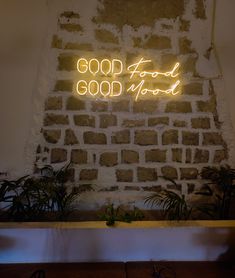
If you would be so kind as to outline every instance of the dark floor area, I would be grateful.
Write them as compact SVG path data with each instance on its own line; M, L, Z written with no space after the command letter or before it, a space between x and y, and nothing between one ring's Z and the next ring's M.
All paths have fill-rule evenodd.
M46 274L46 278L114 278L139 278L158 277L156 274L154 277L154 270L163 272L161 278L205 278L224 278L235 277L235 263L209 262L131 262L123 263L116 262L114 263L67 263L59 264L55 263L45 264L0 264L0 278L29 278L34 271L39 269L44 270Z

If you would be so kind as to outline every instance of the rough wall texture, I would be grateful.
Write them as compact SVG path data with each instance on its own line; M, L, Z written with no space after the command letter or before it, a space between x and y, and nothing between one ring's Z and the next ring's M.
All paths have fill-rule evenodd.
M218 75L210 50L211 42L212 1L195 0L151 0L143 1L105 0L103 1L90 1L86 8L80 9L79 4L68 6L59 12L57 18L57 28L51 35L51 47L48 53L54 67L50 82L51 87L45 100L40 142L36 154L36 163L40 165L51 163L59 166L71 162L73 170L71 180L78 184L93 184L94 191L84 194L80 207L86 209L98 207L108 202L143 206L143 197L162 188L173 189L189 195L198 185L199 171L204 166L226 162L228 158L228 147L222 133L215 88L212 80ZM75 85L80 77L76 69L77 58L84 57L118 57L128 64L141 56L153 59L154 68L167 69L178 60L181 64L182 93L176 96L156 96L150 99L146 97L136 101L126 92L116 100L108 98L91 98L79 97L75 91ZM176 179L180 185L174 187L161 179L161 175ZM122 77L123 83L128 82L125 73Z

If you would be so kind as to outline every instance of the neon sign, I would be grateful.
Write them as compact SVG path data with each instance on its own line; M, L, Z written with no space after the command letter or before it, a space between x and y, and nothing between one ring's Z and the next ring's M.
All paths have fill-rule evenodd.
M77 70L81 75L85 74L85 78L91 76L89 80L81 79L77 82L76 89L77 94L81 96L88 95L95 97L115 97L120 96L123 92L123 87L121 79L117 80L124 72L123 62L119 59L105 59L99 60L95 58L88 60L84 58L80 58L77 62ZM178 62L169 70L164 72L155 70L149 71L142 68L147 64L152 62L152 60L146 60L142 58L135 63L128 66L126 70L129 76L129 84L126 89L127 94L129 92L135 94L135 100L137 101L140 96L151 95L155 96L160 94L175 95L179 93L180 80L178 78L180 65ZM167 89L159 88L146 88L146 81L150 78L153 82L162 78L166 78L168 82L173 80ZM105 77L108 80L104 80Z
M88 84L88 82L84 80L79 80L77 83L76 89L78 94L80 95L84 95L88 94L92 96L95 96L100 93L103 97L111 96L113 97L121 95L122 91L122 86L121 82L117 81L114 81L110 82L105 80L99 83L95 80L91 80Z
M110 60L108 59L104 59L100 62L96 59L94 58L88 61L84 58L80 58L77 62L77 69L79 73L85 73L88 71L94 76L99 72L104 75L106 76L109 74L113 74L114 76L119 74L122 73L123 69L123 64L121 60L117 59Z

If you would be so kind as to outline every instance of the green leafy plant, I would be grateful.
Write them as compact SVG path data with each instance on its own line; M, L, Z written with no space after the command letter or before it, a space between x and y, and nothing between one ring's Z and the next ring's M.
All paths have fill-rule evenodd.
M115 209L114 204L109 204L111 205L106 206L104 211L105 212L98 216L101 220L106 221L106 225L109 226L114 226L116 221L120 221L128 223L130 223L133 221L143 220L144 216L143 214L138 208L134 207L133 211L126 211L119 206L116 208Z
M195 194L200 195L207 197L213 198L214 202L210 204L204 204L200 209L209 215L213 216L217 216L221 219L228 219L231 203L231 198L235 191L234 181L235 179L235 169L232 169L230 166L226 165L225 166L213 167L204 167L201 172L201 176L202 178L210 181L203 186L202 190L201 190Z
M234 182L235 178L235 169L232 169L230 166L226 165L225 166L213 167L204 167L201 172L201 177L209 181L208 183L204 184L200 190L194 193L196 195L200 195L207 198L198 200L197 204L192 204L191 200L186 201L184 195L177 194L173 191L169 190L163 190L158 193L155 193L149 196L145 199L145 203L149 204L152 206L158 206L162 208L165 217L170 220L186 220L192 217L198 216L198 212L203 213L203 217L208 216L215 219L228 219L229 215L230 207L231 203L231 199L234 194L235 190ZM162 178L166 180L171 182L174 186L178 186L174 180L167 178L163 176Z
M41 173L42 177L40 178L40 182L42 186L45 190L49 199L48 208L49 211L58 211L58 218L63 221L73 209L72 205L80 193L80 191L73 188L69 193L67 188L66 183L69 179L70 173L69 169L70 165L67 165L56 171L55 171L52 166L46 166L41 169Z
M161 192L152 194L145 199L145 203L149 204L152 206L158 206L162 207L164 215L167 219L172 220L188 220L191 214L192 210L192 209L188 204L185 199L185 195L180 195L170 190L162 190Z
M1 181L0 190L0 200L1 206L3 210L7 211L9 218L14 218L14 220L19 220L21 215L24 215L25 218L30 218L30 214L34 215L34 212L39 213L40 209L33 205L30 196L29 198L30 193L28 189L24 191L26 182L28 180L28 176L24 176L19 179L15 180L7 181L9 180L3 180Z
M121 209L122 210L122 214L120 216L120 221L126 222L127 223L131 223L133 221L139 221L144 219L144 215L142 211L139 208L135 207L134 208L134 209L130 211L126 211Z
M74 202L80 193L79 187L75 189L74 187L69 191L65 183L69 180L70 174L69 164L56 171L50 166L43 167L40 171L40 175L36 177L25 176L17 180L10 181L6 180L2 180L0 183L0 202L3 213L6 213L9 220L22 221L32 221L42 219L45 213L55 212L56 218L60 220L65 220L72 211ZM88 190L92 189L88 184L87 189Z
M119 207L118 207L115 209L113 204L108 205L105 209L103 214L102 212L101 216L100 214L99 216L101 220L106 221L106 225L109 226L113 226L115 223L115 221L118 221L119 209Z
M187 202L185 199L185 195L180 195L171 190L162 190L162 191L155 193L154 193L149 196L145 198L145 204L147 204L151 206L151 207L156 206L161 207L163 211L164 217L165 217L169 220L186 220L190 217L192 212L192 208ZM174 185L175 186L177 186L177 183L172 179L162 176L163 179L168 181Z

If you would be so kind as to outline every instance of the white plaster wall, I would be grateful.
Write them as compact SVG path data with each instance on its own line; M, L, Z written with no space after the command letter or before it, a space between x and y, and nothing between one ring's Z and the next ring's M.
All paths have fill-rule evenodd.
M25 149L29 135L31 118L33 117L32 102L32 97L34 92L37 79L38 67L40 64L40 57L43 43L47 29L48 14L47 1L27 0L18 1L10 0L1 0L0 3L0 80L1 87L0 92L0 126L1 130L0 143L0 172L16 173L15 175L22 174L25 162Z

